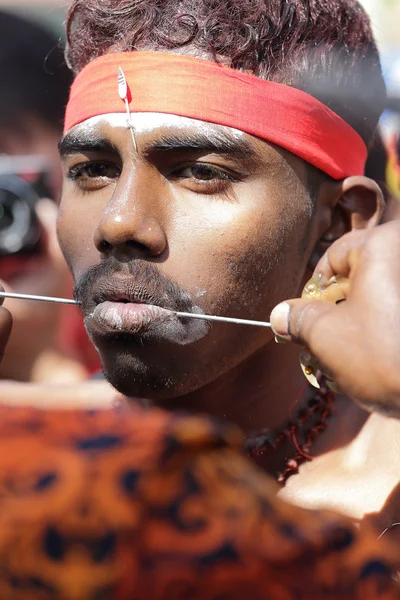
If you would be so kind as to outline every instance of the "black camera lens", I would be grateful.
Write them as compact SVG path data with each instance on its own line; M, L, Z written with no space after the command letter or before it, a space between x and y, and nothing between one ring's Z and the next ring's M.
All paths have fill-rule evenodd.
M14 175L0 175L0 257L3 257L17 254L30 255L36 251L38 247L41 233L39 224L36 216L35 207L39 197L31 185L27 182Z

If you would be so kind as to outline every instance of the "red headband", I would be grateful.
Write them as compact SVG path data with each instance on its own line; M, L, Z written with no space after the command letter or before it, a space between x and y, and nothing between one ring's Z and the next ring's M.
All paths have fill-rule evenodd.
M363 174L367 153L366 145L354 129L325 105L311 96L295 88L272 82L219 65L213 62L182 55L159 52L136 52L114 53L104 55L88 64L77 77L72 87L65 120L65 132L89 118L104 114L125 112L126 108L118 94L117 78L119 66L123 68L131 93L130 112L151 112L173 114L231 127L271 142L291 152L336 179Z

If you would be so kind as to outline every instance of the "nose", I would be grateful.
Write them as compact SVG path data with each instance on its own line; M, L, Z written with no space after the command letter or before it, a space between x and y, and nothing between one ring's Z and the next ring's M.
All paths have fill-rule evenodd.
M102 254L111 255L120 260L129 260L136 257L145 258L152 258L159 257L166 251L168 242L163 223L165 223L165 200L162 196L167 192L158 173L141 173L138 168L134 173L122 173L111 198L105 207L95 234L95 246Z

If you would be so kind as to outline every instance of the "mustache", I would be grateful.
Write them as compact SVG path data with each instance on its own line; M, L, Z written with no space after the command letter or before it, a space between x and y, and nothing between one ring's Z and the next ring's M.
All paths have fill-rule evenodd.
M158 267L153 264L140 259L127 263L122 263L111 257L88 269L82 276L77 279L74 288L74 298L79 302L84 313L90 312L98 304L107 300L121 298L153 305L175 311L194 312L194 305L191 295L174 281L159 271Z

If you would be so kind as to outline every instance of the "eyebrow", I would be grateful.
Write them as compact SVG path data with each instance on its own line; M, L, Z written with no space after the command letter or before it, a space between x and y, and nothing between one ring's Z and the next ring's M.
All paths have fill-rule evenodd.
M227 132L222 131L205 133L197 132L193 133L189 132L169 133L163 135L155 142L150 144L145 150L146 153L171 151L192 152L201 151L234 156L238 158L248 159L255 158L257 154L256 151L249 141L243 138L239 139Z
M102 136L98 136L93 133L85 133L81 132L76 134L70 133L61 138L58 147L61 158L62 157L79 153L94 152L118 153L118 150L116 146L108 140Z
M157 152L206 152L220 154L248 160L257 157L257 152L248 140L236 137L224 131L214 131L206 133L198 132L184 132L180 131L176 133L171 132L160 136L156 141L150 142L141 149L147 155ZM65 135L60 141L58 145L60 156L64 157L79 153L96 152L119 153L118 148L111 142L103 136L98 135L94 132L72 132Z

